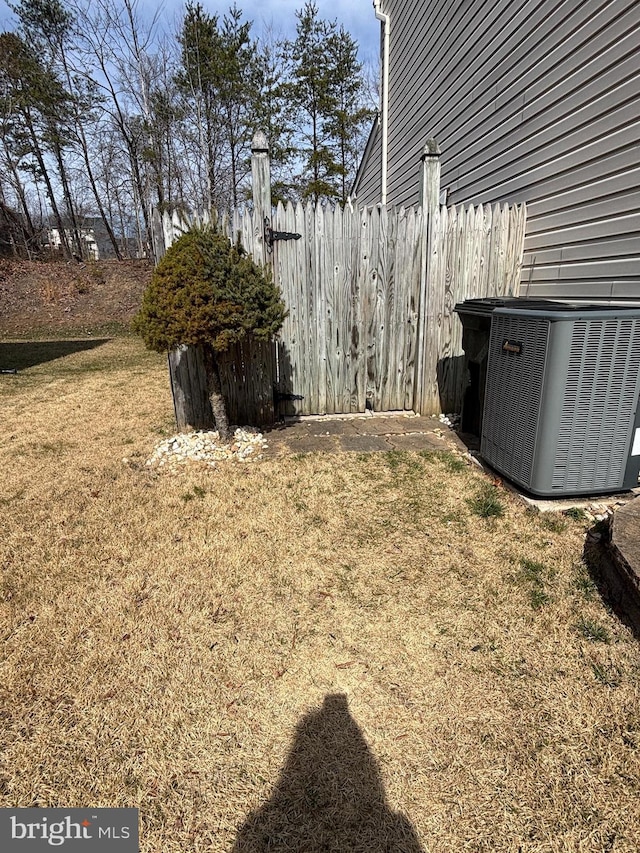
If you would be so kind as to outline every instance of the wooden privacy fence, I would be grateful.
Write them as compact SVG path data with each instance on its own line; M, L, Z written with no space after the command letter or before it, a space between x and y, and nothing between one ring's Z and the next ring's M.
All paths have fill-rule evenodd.
M242 425L269 425L275 421L274 391L275 361L275 350L272 344L245 339L231 348L228 352L217 356L223 394L227 403L227 413L231 424ZM208 394L204 355L200 347L179 346L169 354L170 379L176 419L178 428L209 429L214 421Z
M266 363L257 380L249 380L250 351L232 358L240 383L232 407L236 419L251 413L267 422L278 415L341 414L375 411L412 410L428 415L460 411L465 379L462 374L462 326L453 309L457 302L474 297L514 295L519 285L526 217L525 206L446 207L438 205L439 163L436 158L424 159L424 206L397 209L388 206L335 208L309 203L271 206L268 187L255 185L261 169L254 169L254 209L217 217L218 225L234 240L239 238L248 252L271 267L289 313L272 353L263 350L260 359ZM157 257L192 224L210 220L208 216L187 216L178 212L153 215ZM269 246L269 231L265 231L265 216L277 239ZM273 414L269 411L268 398L275 399ZM246 395L260 398L258 407ZM283 233L300 237L282 239Z

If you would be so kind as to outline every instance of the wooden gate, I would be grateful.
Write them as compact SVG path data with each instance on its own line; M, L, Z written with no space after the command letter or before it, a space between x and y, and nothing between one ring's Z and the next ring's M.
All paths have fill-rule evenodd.
M465 378L462 374L461 324L453 309L456 303L470 297L513 295L519 286L526 218L526 206L442 207L438 204L439 162L431 157L424 166L425 205L411 208L338 206L292 203L271 208L267 161L263 144L254 155L254 208L216 217L218 224L232 240L239 239L255 260L271 267L289 313L273 350L275 416L410 410L429 415L460 411ZM175 213L154 216L157 257L194 222L210 219ZM259 410L265 412L267 372L263 370ZM256 411L255 405L238 396L238 413ZM255 393L255 383L244 382L243 394ZM251 358L238 369L248 376Z
M420 290L422 210L390 211L383 207L359 209L292 204L278 207L274 214L274 230L302 234L299 240L276 241L273 246L273 270L289 312L277 344L278 384L289 414L350 413L412 409Z

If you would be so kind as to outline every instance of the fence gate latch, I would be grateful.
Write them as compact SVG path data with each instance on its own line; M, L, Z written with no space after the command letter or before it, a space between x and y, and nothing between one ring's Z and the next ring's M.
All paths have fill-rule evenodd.
M271 227L270 219L265 216L264 223L264 241L268 248L269 252L271 252L273 248L273 243L278 240L297 240L301 238L301 234L297 233L280 231L274 231Z

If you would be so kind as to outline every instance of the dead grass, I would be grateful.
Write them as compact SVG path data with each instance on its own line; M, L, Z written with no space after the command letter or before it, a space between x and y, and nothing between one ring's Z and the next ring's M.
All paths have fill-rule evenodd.
M113 260L77 263L57 260L41 261L22 261L0 257L0 335L13 338L56 337L70 338L79 336L122 335L138 308L143 291L151 276L152 267L148 261L119 261Z
M0 435L2 619L1 789L7 806L135 806L141 809L141 851L154 851L484 851L635 851L640 847L640 658L634 637L604 606L582 561L584 522L549 525L498 489L504 517L482 518L467 501L484 487L481 473L434 454L314 454L156 476L142 465L158 440L173 430L165 362L126 338L38 363L0 381L3 430Z

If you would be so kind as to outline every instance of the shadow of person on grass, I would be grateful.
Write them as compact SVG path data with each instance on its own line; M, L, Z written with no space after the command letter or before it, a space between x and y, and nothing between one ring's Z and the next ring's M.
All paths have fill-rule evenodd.
M327 695L321 708L306 715L298 724L294 743L271 798L259 809L250 814L238 833L233 853L278 853L416 853L424 853L411 824L403 815L393 812L387 804L378 766L357 724L350 715L346 695Z

